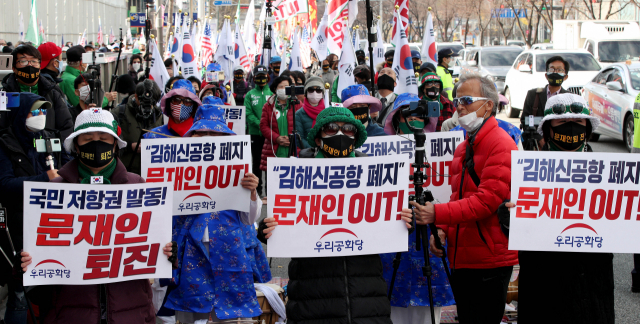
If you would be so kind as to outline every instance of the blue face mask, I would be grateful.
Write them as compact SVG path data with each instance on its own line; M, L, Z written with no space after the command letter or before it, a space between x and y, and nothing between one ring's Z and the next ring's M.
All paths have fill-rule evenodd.
M63 61L61 60L57 60L58 64L57 69L59 73L59 75L61 75L63 70L62 67L63 69Z

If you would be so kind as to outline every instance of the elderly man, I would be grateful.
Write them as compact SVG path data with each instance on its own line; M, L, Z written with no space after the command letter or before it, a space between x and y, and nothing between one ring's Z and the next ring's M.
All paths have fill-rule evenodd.
M392 68L387 67L380 69L377 84L378 90L374 96L381 101L382 107L381 111L371 114L372 119L381 126L383 126L386 119L386 115L392 111L397 94L393 92L396 85L396 73Z
M411 202L415 209L418 224L435 223L439 229L438 233L441 240L448 240L448 255L452 271L451 283L456 301L460 323L499 323L503 315L507 289L513 266L518 263L518 252L508 250L508 237L502 232L496 209L510 196L510 184L511 151L518 148L506 132L499 127L495 117L498 100L498 94L492 81L477 74L467 74L460 79L456 98L452 101L458 113L460 125L467 131L467 139L456 148L450 171L452 187L452 195L449 203L435 205L428 202L424 207ZM437 255L442 255L442 251L436 248L432 236L431 241L431 252Z

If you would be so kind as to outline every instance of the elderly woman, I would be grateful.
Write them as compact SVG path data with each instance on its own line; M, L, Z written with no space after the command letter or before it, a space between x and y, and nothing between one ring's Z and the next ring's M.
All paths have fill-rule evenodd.
M311 129L315 124L317 115L325 108L324 100L323 100L325 91L324 86L320 77L313 76L307 80L304 86L304 100L302 108L297 111L295 115L295 129L300 134L302 143L302 148L309 148L310 146L306 139L306 137Z
M350 110L354 114L355 118L361 122L366 127L367 135L370 136L382 136L387 135L383 129L383 128L371 120L371 114L380 112L382 106L380 100L374 97L370 96L368 89L361 84L349 86L343 90L341 94L344 107Z
M613 253L554 252L536 251L519 251L520 264L519 283L518 323L542 323L552 318L560 323L601 324L611 324L615 322L613 260ZM569 93L562 93L549 98L545 105L544 116L538 128L538 132L545 141L542 151L593 152L587 141L601 122L589 112L590 110L582 97ZM562 294L564 303L556 303L547 299L550 294ZM507 203L506 207L515 207L514 203Z
M144 138L150 138L181 137L190 129L193 124L193 117L198 107L202 104L195 91L191 82L187 80L181 79L174 83L172 89L161 98L160 105L165 116L169 117L168 124L154 128L149 132L144 135Z
M250 213L243 213L232 210L227 210L201 214L175 217L173 226L174 232L173 238L178 244L178 269L174 270L173 281L175 288L169 292L165 306L176 311L176 319L183 323L193 323L198 320L207 320L211 317L214 323L237 318L248 320L261 313L254 291L251 259L243 242L243 226L251 226L260 215L262 202L258 197L256 190L259 181L255 175L247 172L241 181L242 187L251 191ZM227 127L224 115L224 109L219 106L205 105L197 110L193 125L184 137L227 136L236 135Z

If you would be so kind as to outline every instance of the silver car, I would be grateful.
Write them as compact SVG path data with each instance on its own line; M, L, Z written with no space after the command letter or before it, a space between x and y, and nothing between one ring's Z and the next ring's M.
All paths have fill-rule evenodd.
M624 141L627 148L630 152L633 145L634 127L633 109L636 98L640 92L640 62L636 62L630 64L620 63L616 63L603 68L589 83L584 86L583 97L587 101L592 112L601 122L591 139L593 141L597 141L600 135L604 135Z
M507 73L518 56L524 49L514 46L487 46L485 47L474 47L467 50L461 71L461 75L467 73L476 72L482 75L491 77L494 81L500 94L504 94L505 85L505 81Z

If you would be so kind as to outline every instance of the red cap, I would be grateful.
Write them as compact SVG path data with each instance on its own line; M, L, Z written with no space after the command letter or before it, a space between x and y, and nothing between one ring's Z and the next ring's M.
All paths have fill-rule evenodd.
M38 51L41 53L42 59L41 65L41 69L44 69L49 63L53 58L60 56L62 52L61 48L56 45L55 43L51 42L47 42L42 44L38 47Z

